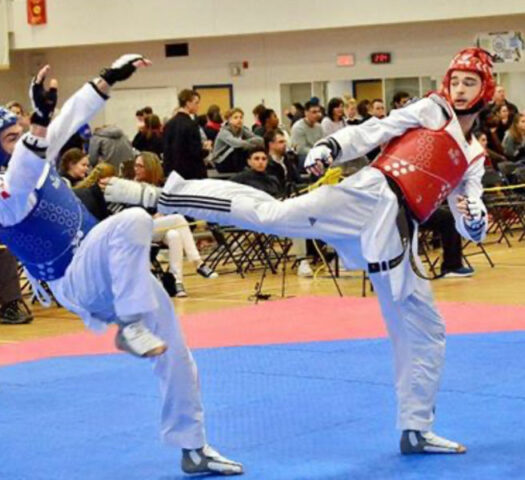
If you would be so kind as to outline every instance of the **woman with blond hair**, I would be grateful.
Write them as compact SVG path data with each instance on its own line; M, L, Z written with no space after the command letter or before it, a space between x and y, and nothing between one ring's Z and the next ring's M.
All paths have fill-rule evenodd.
M175 214L165 216L154 213L154 229L153 242L162 243L168 246L169 269L175 278L176 286L176 297L187 297L183 282L183 254L185 253L188 260L194 263L198 274L205 278L217 278L218 274L202 261L187 221L183 215ZM134 166L135 174L135 181L148 183L157 186L164 184L164 174L159 157L151 152L142 152L136 157Z

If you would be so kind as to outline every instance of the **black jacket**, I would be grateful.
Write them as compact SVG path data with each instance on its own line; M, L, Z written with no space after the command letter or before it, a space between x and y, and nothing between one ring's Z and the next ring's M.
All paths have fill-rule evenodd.
M274 177L265 172L261 173L255 171L250 168L246 168L245 170L237 174L230 179L231 181L242 184L251 186L259 190L261 190L275 197L279 197L283 195L280 186L279 181Z
M174 170L186 179L198 179L207 177L206 167L204 162L207 152L203 149L198 125L192 119L189 115L183 112L179 112L166 123L163 135L164 137L163 162L164 172L166 177Z

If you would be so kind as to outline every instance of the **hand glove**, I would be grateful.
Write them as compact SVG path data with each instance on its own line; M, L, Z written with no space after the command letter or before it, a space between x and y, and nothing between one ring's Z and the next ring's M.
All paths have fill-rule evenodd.
M125 54L114 61L111 67L101 70L100 75L110 86L117 82L128 79L136 70L134 63L141 60L145 62L145 58L141 55L137 54Z
M470 218L466 216L463 217L464 224L471 239L477 243L481 240L484 233L486 220L485 219L486 213L482 202L480 198L468 197L467 200L467 207Z
M310 173L316 176L321 176L324 172L325 168L327 168L331 165L332 161L332 151L327 145L323 144L318 145L313 147L308 153L304 164L304 168Z
M132 205L138 205L147 208L152 208L156 206L159 194L160 194L160 189L152 185L114 177L108 181L104 191L104 197L107 202L114 203L120 203Z
M30 85L29 94L32 106L34 111L31 117L31 123L46 127L50 124L55 107L56 108L58 96L56 87L50 87L47 91L44 86L45 76L42 76L39 82L36 77L33 78Z

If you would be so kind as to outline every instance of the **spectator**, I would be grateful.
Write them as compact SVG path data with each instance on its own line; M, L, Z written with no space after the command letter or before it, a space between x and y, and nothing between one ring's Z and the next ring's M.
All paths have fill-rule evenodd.
M296 102L291 105L289 110L285 110L284 113L286 117L290 120L291 126L292 126L299 120L303 118L304 118L304 114L305 112L304 107L301 103L297 102Z
M362 118L359 114L357 108L357 101L351 97L346 100L345 109L346 125L357 125L362 123Z
M385 108L384 103L382 99L373 99L370 105L370 114L375 117L379 119L381 119L385 117Z
M276 113L273 109L265 109L259 116L259 118L261 125L254 130L254 133L262 138L267 133L279 127L279 119Z
M204 127L204 131L206 135L207 139L214 143L222 125L223 120L221 116L220 109L219 105L211 105L208 109L206 117L207 121Z
M294 151L287 149L287 145L286 138L283 131L279 129L275 129L265 134L264 138L265 146L268 156L268 160L267 173L273 176L279 180L281 192L284 196L289 196L295 188L297 184L301 183L301 179L298 167L298 158Z
M244 112L239 108L235 108L231 110L229 120L221 129L216 139L213 151L213 161L217 170L221 173L236 173L241 171L245 168L249 150L255 147L263 145L263 140L257 136L244 126L243 122L244 118Z
M143 109L138 109L135 114L137 125L137 131L139 132L143 130L144 128L144 117L145 117Z
M323 131L323 136L327 136L345 127L344 112L344 103L341 98L335 97L330 100L328 104L327 111L327 116L323 118L321 122L321 126Z
M410 100L411 97L410 94L404 91L399 91L394 94L392 101L392 109L396 109L404 107L406 103Z
M301 165L301 169L305 158L309 151L314 146L316 142L323 138L323 131L321 125L319 124L320 108L319 106L308 102L305 105L305 117L294 124L292 128L291 137L291 142L299 157Z
M33 320L33 316L23 301L19 281L16 258L4 247L0 245L0 324L7 324L16 325L29 323Z
M163 140L162 125L159 117L154 114L144 116L144 128L136 134L132 142L132 146L139 151L146 151L156 153L160 158L163 153Z
M169 120L165 126L164 133L163 163L164 171L166 177L174 170L186 179L195 179L207 177L207 172L204 160L209 153L203 147L199 127L192 117L197 114L200 101L200 95L194 90L185 89L180 92L178 98L180 108L171 120Z
M518 112L518 108L513 103L509 102L506 98L506 93L505 88L501 85L497 85L495 91L492 102L490 102L486 108L490 109L494 109L504 104L509 108L509 112L510 116L514 117Z
M133 161L134 157L133 150L131 143L122 130L116 126L105 126L95 130L91 138L88 151L89 161L90 165L94 166L102 161L111 164L115 169L118 172L122 164L129 161Z
M257 189L265 192L274 197L278 197L282 196L282 193L278 179L267 173L268 158L264 147L258 146L250 150L247 162L249 166L241 172L232 177L231 181L242 184L251 186Z
M61 156L59 172L62 177L67 184L71 188L75 187L78 183L85 179L89 168L89 161L87 155L81 150L77 148L73 148L68 150Z
M525 111L515 115L512 125L507 132L503 141L503 146L506 157L513 162L525 162Z
M360 101L357 105L357 111L362 120L361 119L361 124L370 118L371 118L370 109L370 101L367 99L365 99Z
M154 212L149 212L155 215L153 241L157 243L163 243L168 247L169 265L169 270L175 279L175 297L188 297L183 282L183 258L184 252L188 260L194 264L197 273L205 278L217 278L218 274L204 264L200 256L188 223L184 216L178 214L163 216ZM162 185L164 180L163 170L159 157L151 152L141 152L135 160L135 181L148 183L157 186Z
M23 128L24 132L29 129L30 121L29 115L24 109L21 103L15 101L11 101L6 104L6 108L14 114L15 114L18 119L19 125Z
M503 105L498 106L493 110L496 114L498 121L496 131L499 141L502 142L505 134L512 124L513 119L513 115L510 114L509 107L505 104L501 104Z
M503 155L497 153L489 149L488 142L488 138L486 133L482 130L477 130L474 135L478 141L485 151L486 160L484 164L486 172L488 170L494 171L498 170L497 165L502 162L508 162L507 158Z
M505 157L504 150L497 134L498 120L497 114L491 110L487 109L483 109L480 114L479 119L480 130L486 134L487 140L487 148L492 158L492 153L493 153L501 157Z
M252 111L252 113L254 117L254 123L251 128L252 132L256 132L255 131L256 128L261 126L261 123L260 116L266 109L266 107L262 104L257 104Z

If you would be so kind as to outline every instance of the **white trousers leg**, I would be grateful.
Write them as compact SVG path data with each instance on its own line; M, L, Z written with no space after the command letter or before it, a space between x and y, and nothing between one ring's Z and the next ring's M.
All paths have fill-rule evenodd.
M379 299L381 308L393 346L396 395L398 404L397 427L402 430L410 429L417 430L431 430L434 419L434 410L444 362L445 348L445 324L435 306L430 286L430 282L416 277L416 289L403 300L395 301L392 292L391 284L388 274L377 273L370 276Z
M183 448L198 448L206 443L203 421L203 412L196 366L186 344L170 298L150 272L149 257L153 223L151 217L142 209L132 208L113 216L97 225L88 235L75 255L63 278L50 284L57 298L63 305L88 321L92 317L112 323L122 316L141 315L149 328L169 345L167 352L153 360L155 374L159 377L162 399L161 429L163 438L167 443Z

